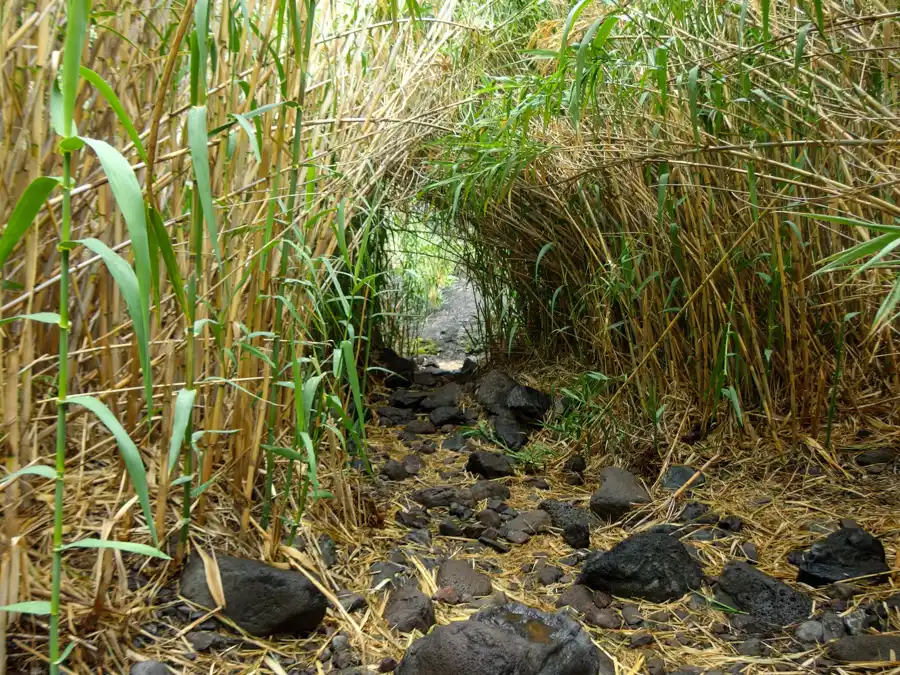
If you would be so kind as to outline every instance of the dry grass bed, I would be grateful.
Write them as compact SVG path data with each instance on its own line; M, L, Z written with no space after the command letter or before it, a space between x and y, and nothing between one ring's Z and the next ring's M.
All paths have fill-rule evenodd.
M437 485L470 486L475 478L463 471L468 454L440 449L426 456L423 472L399 484L333 472L326 478L335 494L349 494L353 505L337 499L320 501L307 512L300 532L309 542L326 533L337 543L337 562L328 569L317 547L274 546L252 515L248 531L240 532L240 517L226 494L213 490L205 523L193 530L193 548L237 555L316 573L331 598L345 589L366 597L368 608L352 614L330 608L322 631L308 640L267 640L245 636L234 625L209 623L213 613L193 611L176 595L175 563L145 562L119 553L70 555L66 558L65 625L79 644L70 663L71 672L124 672L136 660L161 659L187 673L282 673L312 667L316 673L331 672L331 666L318 660L335 634L344 633L363 664L373 668L386 658L399 659L417 635L392 632L382 617L388 593L370 590L370 567L405 552L408 568L429 596L437 591L433 561L448 557L468 559L489 574L494 588L514 600L552 612L566 581L542 588L529 568L541 557L554 566L572 551L557 534L541 534L504 555L466 540L440 537L434 527L441 509L432 510L432 546L428 549L403 541L409 530L395 521L396 511L416 506L409 496L417 488ZM820 459L798 468L760 458L778 456L764 441L749 445L722 429L692 447L670 439L678 437L666 429L668 459L705 465L706 484L687 497L653 489L654 500L626 527L611 524L592 531L591 548L604 551L634 532L674 519L689 499L701 501L718 513L743 518L743 531L715 541L694 541L706 574L715 576L730 559L742 557L741 543L751 541L758 547L759 569L791 584L797 571L786 562L788 553L822 538L822 526L847 517L882 539L892 564L900 548L900 493L895 469L873 474L850 467L840 471ZM814 672L824 650L801 651L789 634L766 642L772 653L764 657L743 657L735 650L741 639L726 628L727 614L688 598L663 605L617 600L613 607L636 604L641 616L662 621L613 631L586 626L597 644L615 659L621 673L648 673L648 658L660 657L670 672L683 665L726 671L737 663L750 664L747 673ZM623 458L602 450L589 460L583 486L568 485L559 469L566 453L579 449L551 430L536 433L531 441L548 445L558 453L537 476L520 475L504 480L512 493L506 504L519 511L535 509L541 500L551 498L587 506L599 469ZM70 534L94 531L103 524L121 537L128 531L131 503L122 496L112 454L101 453L78 475L78 508L67 509ZM8 646L22 672L39 671L47 626L27 619L10 633ZM33 546L22 567L33 598L47 597L48 545ZM23 495L23 511L32 514L22 528L36 538L48 530L48 489L37 487ZM410 452L391 429L372 427L369 438L376 468L389 457L400 460ZM896 579L845 601L838 609L844 615L871 601L884 599L897 592ZM197 653L185 637L190 631L209 629L229 637L210 651ZM476 611L475 606L435 603L437 624L463 619ZM894 445L895 431L867 437L866 445ZM635 634L651 633L651 643L637 650L629 646ZM852 445L859 433L848 426L849 435L837 433L838 447ZM817 609L835 602L822 590L813 592ZM551 489L541 491L528 482L536 476L546 479ZM900 630L900 616L890 616L890 630ZM90 611L96 597L103 598L101 613ZM357 527L343 513L355 507ZM869 669L842 667L832 672L862 672ZM718 450L727 444L730 451L727 461ZM570 578L578 568L560 566ZM651 486L657 474L641 476Z
M540 588L523 569L542 556L552 565L573 551L555 534L538 535L504 555L463 540L434 536L431 551L402 542L409 530L396 522L396 511L413 506L409 493L420 487L439 485L469 486L474 479L463 471L467 454L440 449L424 457L425 469L404 483L384 483L337 470L344 458L338 453L322 455L324 481L337 498L316 503L307 513L300 532L309 542L326 533L337 543L337 563L328 569L316 547L275 546L257 521L258 509L253 510L247 530L241 531L241 513L225 491L212 487L204 522L193 529L193 547L261 560L316 573L331 597L344 589L366 596L369 609L351 614L331 608L324 624L328 633L305 640L266 640L243 636L232 624L228 641L211 652L197 654L185 637L191 630L211 628L209 613L189 610L176 595L176 563L147 562L119 552L69 554L65 559L64 623L78 645L69 663L71 672L125 672L134 661L158 657L188 673L290 672L292 668L315 667L317 672L329 672L317 659L328 647L331 634L345 633L364 664L377 664L386 657L398 659L416 636L392 632L381 617L387 593L369 590L371 564L388 560L401 545L426 594L437 591L431 560L450 557L471 559L488 570L495 590L525 604L552 611L563 584ZM538 475L548 481L550 490L537 490L523 473L506 481L512 493L508 505L524 512L548 497L587 506L599 468L631 457L631 467L651 486L666 464L684 462L704 467L708 482L693 496L723 515L735 514L744 520L742 533L712 542L695 542L707 574L716 575L727 561L741 555L740 544L747 539L757 546L761 570L789 582L795 574L786 554L821 537L814 525L849 517L882 539L891 562L900 547L900 491L894 469L871 474L846 461L850 449L897 446L899 431L866 417L841 423L834 433L836 452L808 455L809 462L770 461L779 454L769 440L746 440L724 425L693 446L680 441L690 411L673 410L660 433L659 453L650 462L645 455L617 452L611 436L595 439L583 486L568 485L560 469L565 457L584 448L572 437L549 428L532 436L532 447L539 444L554 451ZM728 617L712 608L698 608L687 600L662 606L639 603L642 616L686 607L688 614L651 629L653 642L642 650L628 648L633 635L644 628L605 630L588 627L596 642L616 660L623 673L646 673L650 649L672 670L687 665L726 670L737 662L752 663L749 672L812 672L818 651L798 656L792 640L775 641L767 658L739 657L720 624ZM90 429L85 423L78 435L82 448L70 454L71 498L67 504L66 536L85 536L98 531L111 538L145 540L147 532L133 522L134 498L129 498L111 442L89 443ZM20 571L28 597L48 598L51 485L18 481L4 492L23 515L20 530L31 546L21 557ZM635 531L673 519L688 498L654 490L654 500L629 527L607 526L592 531L591 548L605 550ZM47 625L26 617L8 635L7 647L17 668L42 670ZM389 457L400 460L410 452L391 428L370 427L369 442L376 468ZM472 606L435 603L438 624L462 619L476 611ZM896 592L895 582L850 599L842 611L851 612L865 602L883 599ZM530 382L548 390L572 377L550 367L536 371ZM646 447L650 434L639 422L619 427L630 448ZM618 420L639 419L625 408L615 411ZM817 607L831 601L824 593L815 594ZM900 629L896 615L891 628Z

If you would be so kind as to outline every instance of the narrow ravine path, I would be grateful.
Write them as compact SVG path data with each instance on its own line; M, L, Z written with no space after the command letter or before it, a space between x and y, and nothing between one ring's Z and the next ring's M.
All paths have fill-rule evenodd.
M461 275L450 285L442 290L442 303L438 310L427 317L419 336L422 340L433 343L437 349L437 353L430 360L441 369L451 371L460 369L466 357L471 356L474 347L472 338L477 335L478 321L476 291L473 284Z

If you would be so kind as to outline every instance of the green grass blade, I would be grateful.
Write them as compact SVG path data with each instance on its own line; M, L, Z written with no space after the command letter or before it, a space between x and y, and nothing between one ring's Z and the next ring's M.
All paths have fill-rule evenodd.
M236 113L231 113L230 116L234 118L247 134L250 141L252 150L258 162L262 162L259 141L256 132L248 119L243 115Z
M51 612L51 606L49 601L26 601L3 606L0 606L0 611L36 615L49 615Z
M665 116L668 98L668 50L665 46L656 49L656 71L657 83L660 95L660 103L663 116Z
M126 304L127 309L132 319L138 347L144 385L145 401L149 412L152 403L152 371L149 352L149 325L145 322L144 305L144 300L137 276L129 264L119 255L104 243L94 238L88 238L77 242L100 256L117 285Z
M573 125L577 130L580 122L582 95L582 81L587 61L587 57L592 47L601 48L618 20L618 15L612 15L605 19L599 18L591 24L582 39L576 57L576 68L572 94L570 98L569 110Z
M158 546L158 542L149 497L149 491L145 468L137 447L124 428L109 409L98 399L84 394L67 398L67 404L82 406L93 412L113 435L116 440L124 463L134 489L141 505L153 543Z
M108 549L123 551L168 560L172 559L168 555L154 547L139 543L97 539L95 538L87 538L64 545L62 549L85 548Z
M73 128L74 112L75 107L82 52L88 27L88 22L90 11L90 0L69 0L66 12L66 33L63 57L62 86L63 103L62 116L64 136L68 137L76 135Z
M762 25L763 31L763 41L768 42L770 38L770 4L771 0L761 0Z
M0 319L0 326L10 322L21 319L37 321L42 323L59 325L60 321L60 315L52 312L37 312L39 313L24 314Z
M298 422L299 431L307 431L310 427L310 416L316 393L320 383L324 376L322 375L317 375L309 378L303 383L302 392L302 414Z
M688 85L690 115L695 143L699 146L700 144L699 126L698 105L698 87L699 65L695 65L689 72Z
M152 230L168 276L176 302L183 313L187 311L188 305L183 281L170 237L164 225L160 216L152 207L149 211L149 225Z
M555 242L547 242L541 249L536 259L534 277L535 283L537 283L540 264L542 260L549 251L555 246Z
M880 307L873 322L873 331L877 330L888 321L888 318L894 311L900 303L900 274L897 274L893 286ZM893 316L889 323L892 323L897 317Z
M0 268L5 262L16 245L26 233L45 202L54 188L61 184L60 179L40 176L31 182L20 197L0 238Z
M137 152L144 163L150 163L139 134L130 119L124 107L112 87L97 73L82 65L80 69L81 76L95 86L116 114L134 145Z
M824 267L816 271L813 276L822 274L851 263L864 257L878 253L883 247L892 243L898 236L890 233L881 235L871 240L860 243L846 250L825 258L822 262L827 263Z
M877 231L886 232L900 233L900 226L875 223L874 222L830 214L826 214L802 212L792 213L790 214L845 225L852 227L860 227L870 229Z
M820 34L824 38L824 16L823 9L822 0L813 0L814 4L815 12L815 17L818 30Z
M131 241L131 245L135 261L135 269L140 290L141 308L145 326L149 326L149 307L151 291L150 279L151 275L149 245L146 218L146 211L141 189L132 167L118 151L103 141L82 137L82 140L94 150L108 179L110 187L126 223Z
M205 222L213 251L220 266L222 263L212 198L207 143L208 139L207 128L207 110L205 106L195 106L188 113L188 133L191 157L198 192Z
M795 79L798 73L800 64L803 57L809 32L812 27L812 24L807 23L799 31L794 55L793 68L793 72Z
M6 476L0 479L0 485L4 485L23 475L35 475L50 479L56 479L56 473L54 469L48 466L40 465L35 465L33 466L25 467Z
M187 428L190 421L196 396L196 389L181 389L177 395L175 405L172 435L170 439L168 459L168 469L170 473L173 470L177 462L180 449L183 444Z

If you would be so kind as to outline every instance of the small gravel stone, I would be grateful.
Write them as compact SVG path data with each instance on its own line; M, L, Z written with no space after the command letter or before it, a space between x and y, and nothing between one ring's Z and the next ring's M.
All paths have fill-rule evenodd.
M445 519L439 523L438 530L440 535L450 537L457 537L462 538L464 535L462 528L456 523L449 519Z
M558 582L563 575L563 571L559 567L548 565L542 567L538 574L538 579L543 586L551 585Z
M622 628L622 620L620 615L610 608L600 609L590 612L585 615L585 620L590 624L605 629L616 630Z
M638 631L631 636L629 644L629 647L633 649L643 647L653 642L653 636L649 632L643 631Z
M477 518L481 523L487 527L498 528L502 525L502 520L500 514L490 509L484 509L477 514Z
M525 544L531 539L530 535L519 530L507 530L503 535L505 539L511 543L519 545Z
M758 563L758 551L756 545L752 542L747 541L741 544L741 551L747 562L754 564Z
M622 615L626 623L631 626L640 625L644 619L637 606L631 604L627 604L621 608Z
M762 656L764 652L764 644L759 638L751 638L738 645L737 649L738 653L744 656L749 656L753 657L758 656Z
M808 620L801 623L795 630L795 636L800 643L809 644L820 643L824 641L824 635L825 633L823 624L815 620Z

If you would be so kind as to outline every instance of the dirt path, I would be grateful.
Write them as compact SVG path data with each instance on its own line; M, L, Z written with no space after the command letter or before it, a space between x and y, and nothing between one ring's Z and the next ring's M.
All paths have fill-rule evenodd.
M426 318L420 334L421 339L433 342L437 347L436 361L439 368L447 370L456 370L462 367L463 362L469 352L471 337L475 335L478 323L475 288L465 278L461 277L442 291L442 303L439 309Z

